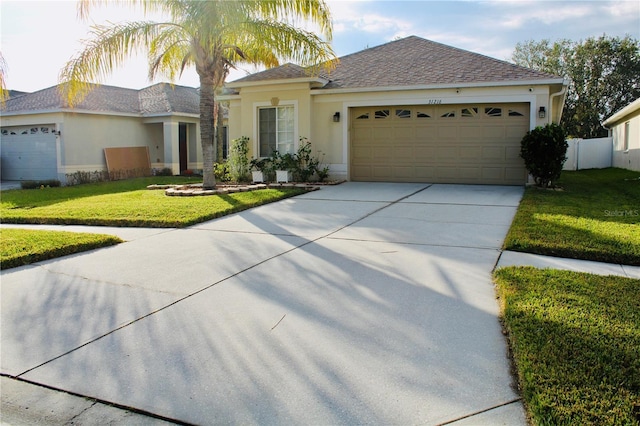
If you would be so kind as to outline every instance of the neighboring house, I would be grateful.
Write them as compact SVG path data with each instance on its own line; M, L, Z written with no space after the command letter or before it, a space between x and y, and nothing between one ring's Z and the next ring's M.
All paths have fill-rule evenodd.
M613 167L617 167L640 171L640 97L604 121L603 126L609 129L609 135L613 141L613 159L612 163Z
M148 147L151 168L171 168L175 175L187 169L200 169L202 165L199 130L199 96L198 89L161 83L139 90L102 85L97 85L82 102L71 109L59 94L58 86L10 98L1 109L0 134L2 180L34 180L57 179L65 183L65 175L80 171L92 172L106 169L104 148L131 147Z
M567 83L560 77L525 68L478 54L412 36L342 57L332 71L317 74L293 64L288 64L251 75L226 84L224 94L218 98L229 102L229 137L233 139L245 136L250 137L252 157L266 157L276 150L282 153L296 151L301 136L311 140L314 153L321 151L324 162L330 166L332 177L360 181L423 182L502 184L525 184L527 177L523 162L519 156L521 139L531 128L560 120Z

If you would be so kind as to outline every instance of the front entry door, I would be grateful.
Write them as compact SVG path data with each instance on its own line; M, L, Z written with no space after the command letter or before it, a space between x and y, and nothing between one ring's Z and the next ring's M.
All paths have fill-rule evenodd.
M188 160L187 137L187 125L184 123L179 123L179 151L180 173L183 174L188 167Z

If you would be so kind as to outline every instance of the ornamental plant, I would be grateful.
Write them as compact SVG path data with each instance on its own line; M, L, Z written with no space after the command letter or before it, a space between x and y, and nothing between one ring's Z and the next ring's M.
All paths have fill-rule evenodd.
M543 127L539 126L529 132L522 138L520 155L524 160L526 168L533 178L537 186L545 188L553 187L555 181L559 180L563 165L566 160L566 153L568 145L565 139L565 132L563 128L557 124L551 123Z
M248 146L249 138L244 136L233 140L231 146L228 161L227 161L229 168L229 173L232 180L238 182L243 182L248 180L249 171Z

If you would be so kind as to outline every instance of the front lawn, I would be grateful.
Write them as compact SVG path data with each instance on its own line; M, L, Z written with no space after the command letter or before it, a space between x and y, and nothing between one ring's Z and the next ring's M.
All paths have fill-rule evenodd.
M49 259L111 245L123 242L119 238L107 235L56 231L41 231L18 229L0 229L0 269L7 269Z
M152 184L183 183L184 179L173 177L154 177L57 188L48 188L32 190L15 190L3 192L0 205L0 215L3 223L58 224L70 224L137 227L183 227L296 195L305 191L298 189L267 189L223 195L184 197L166 197L163 190L147 190L146 186Z
M532 423L539 425L631 425L640 423L640 280L527 267L510 267L497 270L495 274L505 327L510 343L523 399Z
M559 184L562 190L558 191L527 188L504 244L504 249L548 255L640 266L640 173L623 169L610 168L601 170L586 170L574 172L563 172Z

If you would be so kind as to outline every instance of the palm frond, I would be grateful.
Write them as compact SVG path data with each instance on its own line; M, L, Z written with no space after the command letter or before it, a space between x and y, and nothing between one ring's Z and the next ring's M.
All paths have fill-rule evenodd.
M71 107L84 97L91 89L91 83L99 83L116 69L124 64L131 54L143 50L148 50L152 41L168 28L172 28L176 25L169 23L141 22L132 22L123 24L114 24L110 26L101 25L92 27L92 38L83 41L85 48L80 54L66 63L59 75L59 79L62 83L62 94Z
M269 20L248 20L238 26L237 33L232 36L239 40L238 46L247 56L246 61L255 64L261 64L269 67L274 66L273 56L286 60L292 61L302 66L313 66L319 64L333 64L336 57L331 45L313 32L305 31L286 23Z
M6 62L1 52L0 53L0 104L4 104L4 102L9 98L9 94L6 83L6 77L8 69Z

